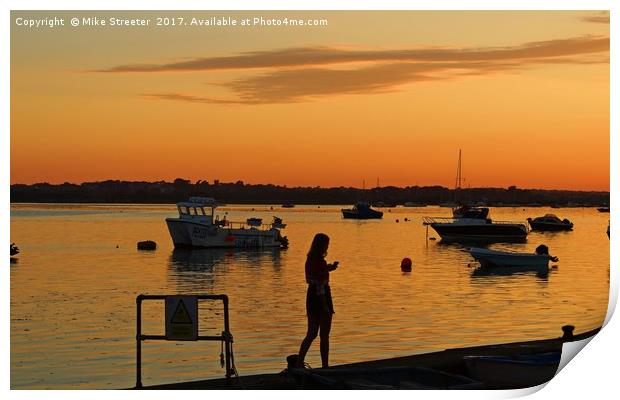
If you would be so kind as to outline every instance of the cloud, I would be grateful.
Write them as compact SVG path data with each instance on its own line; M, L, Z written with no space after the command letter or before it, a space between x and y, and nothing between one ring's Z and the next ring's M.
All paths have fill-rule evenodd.
M356 50L325 47L309 47L245 53L227 57L200 58L171 64L137 64L116 66L99 72L136 73L235 70L252 72L251 74L234 80L215 84L228 90L230 94L227 98L172 92L143 94L142 98L209 104L268 104L306 101L326 96L349 94L373 94L394 91L407 84L424 81L454 79L466 76L488 75L501 72L517 71L543 64L585 64L608 63L609 37L586 36L582 37L525 43L518 46L480 48L429 48L386 50Z
M198 71L269 68L287 68L305 66L320 66L338 64L366 62L423 62L468 61L496 61L518 59L530 59L565 56L593 53L609 50L609 37L600 37L587 36L581 37L527 43L517 46L478 48L430 48L383 50L354 50L329 47L307 47L243 53L234 56L197 58L180 62L161 64L133 64L121 65L94 71L96 72L119 73L119 72L132 73Z
M146 94L142 94L141 97L146 99L165 100L172 100L190 102L194 103L213 104L251 104L248 102L243 102L236 100L215 99L204 97L192 95L177 93L148 93Z
M506 63L473 62L473 63L400 63L382 64L353 69L336 69L314 68L278 70L235 80L220 85L230 90L235 96L230 99L215 98L176 93L143 94L143 98L182 101L210 104L266 104L299 102L331 95L356 94L374 94L394 91L403 85L417 82L448 79L462 75L488 74L518 68L518 64Z
M606 10L595 15L587 16L581 18L581 20L585 22L598 23L609 24L610 22L610 15Z

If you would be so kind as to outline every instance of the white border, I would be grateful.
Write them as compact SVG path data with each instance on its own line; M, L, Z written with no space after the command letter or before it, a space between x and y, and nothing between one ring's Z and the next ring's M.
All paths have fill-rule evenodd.
M395 0L369 1L319 0L264 0L259 3L248 0L193 1L189 0L173 1L96 0L92 1L60 0L52 4L48 1L26 1L6 0L2 3L3 17L0 21L2 38L0 49L4 68L0 69L2 88L0 119L2 126L0 136L1 144L0 169L2 209L0 216L3 223L0 232L0 243L9 243L9 187L10 177L9 173L10 125L9 117L10 89L9 55L10 31L10 10L140 10L192 10L196 9L217 10L399 10L407 9L418 10L609 10L616 25L610 24L612 50L610 69L611 98L610 109L618 111L618 81L617 77L618 33L617 13L619 9L618 2L598 0L587 1L563 0L505 0L501 1L481 0L467 2L456 0L402 2ZM571 362L546 387L535 394L538 398L583 398L590 395L617 392L617 370L613 367L618 357L619 322L617 317L610 320L618 296L618 275L617 271L618 249L611 247L610 304L606 321L607 325L575 360ZM124 397L128 396L153 399L177 396L176 392L156 392L62 391L9 391L10 379L9 268L4 268L0 291L2 298L1 316L3 321L1 342L3 358L1 379L3 392L14 398L50 397L67 399L88 397L107 398L112 395ZM412 396L428 398L497 398L522 396L533 391L527 390L500 392L415 392L389 393L389 396L408 398ZM179 393L179 396L196 398L205 396L256 397L268 396L272 398L323 396L337 396L336 392L325 393L309 392L260 392L204 393L196 391ZM611 207L617 211L620 204L614 194L617 189L620 167L619 162L618 120L617 113L611 112ZM617 237L620 233L616 211L611 214L612 224L612 236ZM355 396L371 396L373 393L354 393Z

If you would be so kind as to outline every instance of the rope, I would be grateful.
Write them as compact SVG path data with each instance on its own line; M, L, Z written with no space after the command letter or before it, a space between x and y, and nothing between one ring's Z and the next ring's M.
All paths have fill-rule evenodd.
M231 368L230 366L231 371L237 379L241 388L245 390L245 387L238 372L235 363L234 358L233 341L234 343L233 337L231 333L226 331L222 331L221 337L222 337L221 343L220 364L223 369L225 365L224 352L224 342L230 343L230 350Z

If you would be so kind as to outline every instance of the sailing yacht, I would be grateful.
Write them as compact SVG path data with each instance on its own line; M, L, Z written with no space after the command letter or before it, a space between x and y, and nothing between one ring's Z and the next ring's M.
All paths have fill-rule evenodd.
M518 222L500 221L493 221L488 217L489 209L485 207L474 207L462 204L453 208L453 218L437 217L423 217L423 225L432 227L441 237L443 241L450 242L521 242L526 240L529 231L526 224ZM460 149L457 171L457 176L455 186L455 196L458 196L458 192L461 188L461 183L462 175L461 168L462 154Z
M460 190L461 190L462 172L462 151L463 150L459 149L459 154L457 168L457 174L455 184L455 197L457 206L452 208L453 216L455 218L466 218L483 219L487 219L490 210L486 207L481 207L471 206L459 201L457 198Z

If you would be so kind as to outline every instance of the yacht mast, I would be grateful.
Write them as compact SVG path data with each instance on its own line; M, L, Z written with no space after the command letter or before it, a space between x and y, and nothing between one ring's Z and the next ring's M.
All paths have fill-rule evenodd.
M459 193L461 188L462 174L462 151L463 150L459 149L459 154L457 166L457 171L455 183L454 200L454 201L458 207L460 202L459 199Z
M462 153L461 149L459 149L459 154L457 168L457 172L455 186L455 190L461 188L461 181L462 177L461 170L462 157L461 153Z

